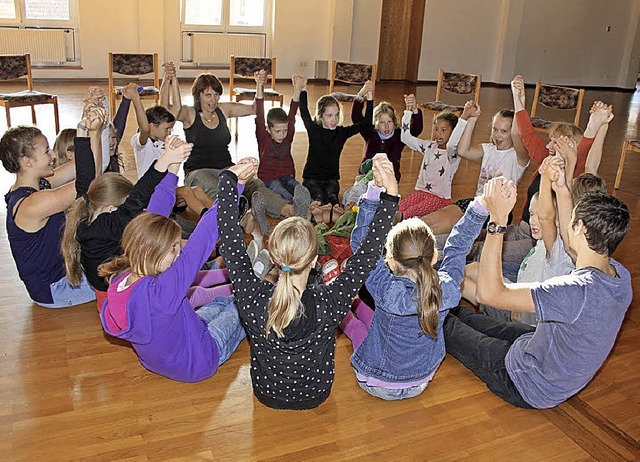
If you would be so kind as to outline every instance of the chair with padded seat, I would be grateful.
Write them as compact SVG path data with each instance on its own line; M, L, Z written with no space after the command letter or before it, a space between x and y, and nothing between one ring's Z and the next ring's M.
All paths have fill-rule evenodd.
M536 85L531 112L531 121L534 128L539 131L547 132L554 121L543 118L537 116L539 105L558 111L575 111L573 122L577 127L580 120L580 116L585 90L576 88L545 84L538 80Z
M149 74L153 74L153 86L144 86L140 92L141 99L152 99L158 104L160 92L159 88L158 57L157 53L149 54L119 53L113 53L109 52L108 57L109 105L111 114L114 114L116 100L121 98L122 86L116 86L114 82L114 74L139 77Z
M357 94L352 94L345 92L337 92L333 90L336 82L348 85L357 85L362 86L368 79L375 83L377 74L377 64L357 63L331 60L329 93L333 95L338 100L344 102L351 102L356 98Z
M620 184L625 161L627 152L630 150L640 153L640 139L636 139L634 140L625 140L622 151L621 156L618 167L615 181L614 186L614 190L619 189Z
M54 95L33 90L32 70L31 65L30 54L22 55L0 55L0 80L12 80L19 79L26 76L27 89L23 91L12 93L0 93L0 105L5 107L7 126L11 127L10 109L13 107L18 107L31 106L32 123L36 125L36 118L35 105L52 104L54 112L54 117L56 133L59 133L59 116L57 95Z

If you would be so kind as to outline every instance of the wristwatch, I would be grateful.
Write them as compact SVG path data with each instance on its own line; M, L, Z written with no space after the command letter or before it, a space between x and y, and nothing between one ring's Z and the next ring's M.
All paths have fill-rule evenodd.
M490 234L505 234L507 229L507 227L505 226L501 226L496 223L492 221L488 223L487 228L487 232Z

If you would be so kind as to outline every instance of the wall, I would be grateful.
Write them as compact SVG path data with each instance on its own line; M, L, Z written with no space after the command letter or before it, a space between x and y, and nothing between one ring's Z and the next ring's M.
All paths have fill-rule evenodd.
M375 63L378 59L382 10L382 0L354 0L353 5L353 20L349 62Z

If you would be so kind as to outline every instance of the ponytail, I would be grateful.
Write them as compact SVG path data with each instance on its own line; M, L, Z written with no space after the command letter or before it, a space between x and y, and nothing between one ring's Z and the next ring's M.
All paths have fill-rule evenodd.
M424 259L417 269L417 282L416 287L418 302L418 315L419 323L423 331L433 338L437 337L438 326L439 322L439 312L442 301L442 291L437 272L429 260Z
M77 229L81 222L88 222L90 217L89 207L87 201L82 197L77 199L66 211L66 218L64 230L61 242L61 250L64 261L67 279L71 286L80 286L83 271L80 258L81 256L81 250L80 245L77 239Z

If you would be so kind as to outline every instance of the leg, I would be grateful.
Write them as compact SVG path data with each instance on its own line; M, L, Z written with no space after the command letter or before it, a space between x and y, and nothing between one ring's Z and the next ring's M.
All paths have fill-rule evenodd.
M229 274L227 269L221 269L219 270L203 270L198 272L193 282L192 286L210 287L229 282Z
M358 318L368 329L371 327L373 320L374 312L363 300L359 299L355 299L352 305L352 308Z
M218 297L230 297L233 293L232 284L225 284L212 287L192 286L187 292L186 297L194 308L197 308L209 304Z
M258 225L262 236L267 236L270 231L270 226L266 217L267 209L266 201L261 191L255 191L251 196L251 207L252 215L255 221Z
M354 351L362 344L368 333L367 326L361 321L350 311L348 311L346 316L340 324L341 329L352 342Z
M219 176L223 169L200 169L191 172L185 176L185 185L192 186L200 186L206 195L215 200L218 192Z
M248 182L245 188L245 196L252 197L254 192L259 191L263 196L265 200L266 212L269 215L277 218L281 216L282 209L288 204L280 195L268 188L266 186L262 181L257 178L255 178Z
M83 275L79 286L71 286L67 281L66 276L55 282L50 285L53 302L49 304L34 302L45 308L64 308L87 303L96 299L96 295L94 290L89 284L85 276Z
M287 188L283 185L283 177L279 177L281 178L276 178L268 180L265 183L266 187L278 194L287 202L293 202L293 194L289 192Z
M484 315L479 314L464 306L460 306L453 310L458 318L464 323L470 326L475 330L493 338L507 341L512 343L523 334L535 331L535 328L518 322L501 322Z
M339 180L327 180L325 187L327 203L334 205L339 203L338 194L339 196L340 187Z
M301 185L296 182L294 189L293 201L294 215L300 217L309 219L309 210L311 202L311 197L308 189Z
M223 364L230 356L242 340L246 335L244 330L241 325L236 306L232 297L218 297L210 303L195 312L207 322L209 332L215 341L219 350L219 365Z
M463 213L457 205L451 204L420 218L432 229L432 231L437 235L450 233L453 227L462 217Z
M505 340L491 337L474 329L451 312L445 319L443 329L446 351L458 360L484 382L493 393L513 405L523 408L532 408L529 404L523 399L507 373L504 359L511 346L512 342ZM497 323L486 316L476 315L487 319Z

